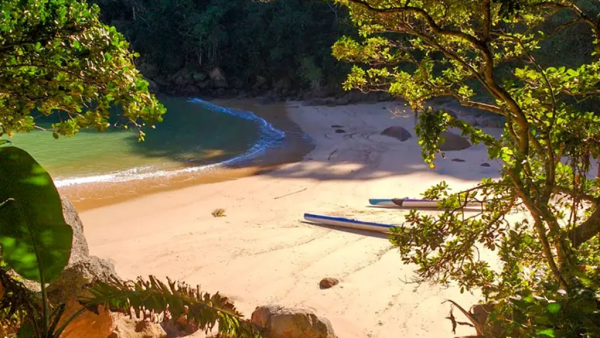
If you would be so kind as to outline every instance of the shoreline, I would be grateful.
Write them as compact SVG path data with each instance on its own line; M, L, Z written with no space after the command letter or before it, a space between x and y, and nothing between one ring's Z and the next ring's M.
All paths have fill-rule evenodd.
M312 145L304 139L302 130L287 116L285 104L277 103L262 105L253 99L244 99L224 100L219 99L207 101L220 107L251 112L286 133L284 143L279 146L267 148L265 152L256 156L230 164L218 164L201 168L197 171L188 173L182 173L166 176L160 176L122 182L98 182L69 185L58 188L60 193L70 199L74 206L80 211L84 211L120 203L147 195L162 192L181 189L190 186L227 181L260 174L279 168L283 165L300 161L307 154L313 149Z
M111 260L122 278L152 275L182 280L192 285L200 284L206 292L219 292L233 300L237 308L248 318L256 306L272 303L290 307L308 307L330 320L338 336L346 338L385 338L402 335L413 337L421 336L450 337L473 334L473 329L459 327L453 335L450 322L445 319L450 308L444 301L449 298L468 308L477 301L477 294L461 294L456 287L443 288L437 285L405 283L411 280L415 267L403 264L399 255L384 235L306 224L301 217L306 212L384 223L398 223L409 210L372 208L368 204L368 198L418 197L420 193L443 180L455 189L471 187L482 178L496 175L500 165L492 162L488 168L480 165L488 157L483 145L448 153L448 160L438 160L436 170L431 170L423 163L415 135L413 116L394 118L392 112L403 108L400 102L355 105L339 107L305 106L292 102L287 105L288 115L314 142L315 148L299 162L290 163L268 172L235 180L193 186L146 195L136 199L90 210L81 213L91 254ZM414 136L405 142L379 134L389 126L403 126ZM319 290L319 281L324 277L338 278L341 283L328 290ZM226 217L215 218L210 213L217 208L224 208ZM451 158L461 158L465 162L453 162Z

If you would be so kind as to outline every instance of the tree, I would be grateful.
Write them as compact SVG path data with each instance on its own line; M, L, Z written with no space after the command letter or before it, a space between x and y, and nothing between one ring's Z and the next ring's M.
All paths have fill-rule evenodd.
M437 199L446 211L434 218L411 210L404 225L394 230L390 241L399 248L404 263L417 263L418 281L429 280L444 284L457 283L462 290L480 289L485 301L495 304L493 317L506 332L522 336L593 337L600 333L599 301L600 223L600 177L589 172L600 155L600 116L589 107L597 107L600 81L600 23L598 2L567 0L336 0L347 8L363 39L341 38L332 51L338 59L356 63L345 84L346 89L357 88L366 91L384 91L405 99L419 116L417 130L424 160L434 166L439 149L440 133L451 127L458 128L475 143L485 143L490 159L501 161L501 179L486 179L470 190L455 193L443 182L424 193L425 198ZM505 117L504 134L497 139L443 111L434 111L425 104L435 97L449 97L463 105ZM576 52L583 54L579 65L569 65L568 60L550 59L540 52L542 46L552 45L566 38L582 37L590 47ZM465 214L460 207L471 201L487 201L478 214ZM497 258L487 260L481 251L494 252ZM489 325L483 332L491 335Z
M289 81L294 90L305 89L318 77L315 73L322 72L321 82L338 86L347 69L331 56L330 47L344 31L349 31L346 13L337 6L318 0L247 1L243 0L182 0L176 1L154 0L91 0L101 7L103 21L113 24L124 33L141 56L141 70L158 83L185 89L186 84L204 88L204 77L193 79L192 72L198 75L209 72L215 67L222 69L231 86L249 91L261 86L271 89L282 79ZM306 67L307 59L311 66Z
M148 84L135 68L133 61L134 53L128 50L129 44L115 28L102 24L99 20L99 10L96 5L90 6L84 1L68 0L3 0L0 4L0 135L33 130L36 126L33 114L51 115L56 114L61 122L53 124L54 136L63 135L71 136L82 128L91 127L101 131L109 127L108 119L111 106L116 105L122 107L122 117L126 123L134 125L141 130L143 123L153 124L161 121L165 109L148 90Z

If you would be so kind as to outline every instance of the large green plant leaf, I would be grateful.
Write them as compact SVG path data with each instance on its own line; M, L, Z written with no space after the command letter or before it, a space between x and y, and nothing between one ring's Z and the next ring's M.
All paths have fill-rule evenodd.
M61 200L50 176L41 165L34 160L26 151L15 147L0 147L0 203L5 203L0 209L0 244L2 248L2 257L7 264L23 277L31 280L48 282L56 278L67 264L70 256L72 239L72 228L65 222L62 212Z

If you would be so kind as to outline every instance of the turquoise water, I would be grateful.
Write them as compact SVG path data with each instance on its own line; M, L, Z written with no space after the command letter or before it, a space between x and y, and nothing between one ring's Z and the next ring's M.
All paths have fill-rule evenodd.
M36 130L30 133L16 135L10 139L13 145L26 149L49 171L58 186L62 186L98 182L117 182L133 180L156 176L174 175L183 172L202 171L220 164L231 164L257 156L268 148L284 138L285 134L271 126L268 122L252 113L226 109L198 99L191 100L180 98L160 97L161 102L167 107L167 112L162 123L157 124L156 129L146 129L146 141L138 143L136 131L113 128L103 133L90 130L83 131L72 138L61 137L57 140L53 139L50 132ZM44 121L39 125L48 127L51 121Z

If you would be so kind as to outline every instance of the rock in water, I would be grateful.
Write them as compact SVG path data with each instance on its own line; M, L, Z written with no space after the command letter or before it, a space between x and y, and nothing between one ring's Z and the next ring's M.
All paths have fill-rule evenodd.
M319 284L321 289L327 289L339 284L339 280L334 278L329 278L329 277L321 280Z
M441 141L439 146L441 151L456 151L465 149L470 147L471 145L467 139L461 136L451 132L447 131L442 133L439 135L445 139L442 143Z
M311 309L287 308L276 305L270 305L266 306L261 306L256 308L251 317L251 321L263 330L264 334L271 338L337 338L329 320L317 315Z
M399 126L393 126L385 129L381 134L386 136L393 137L403 142L407 140L412 137L411 133L403 127Z

